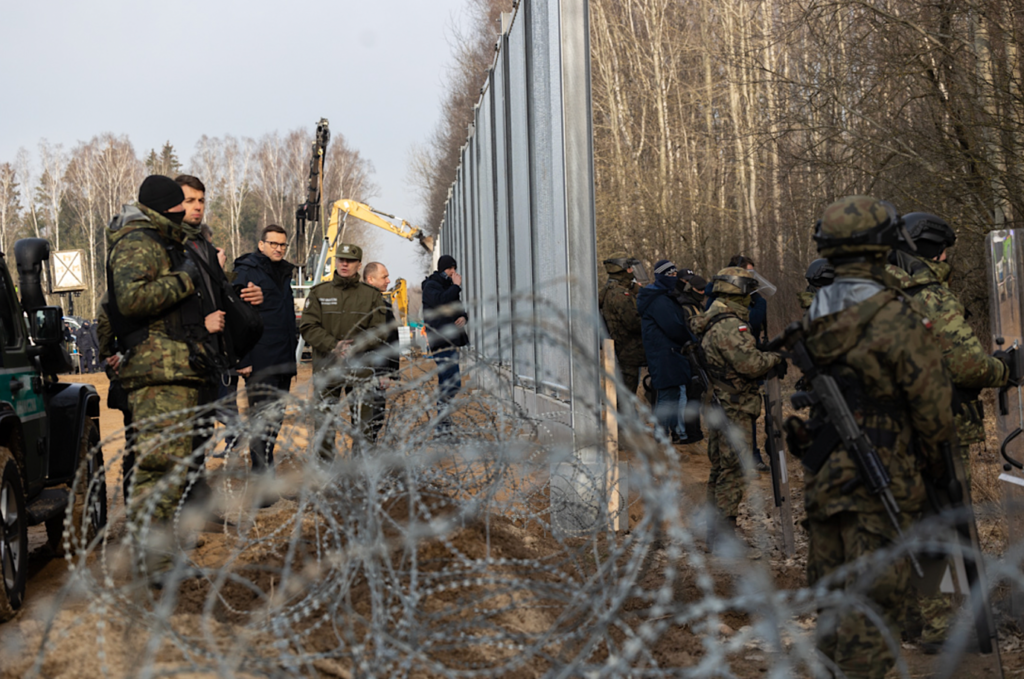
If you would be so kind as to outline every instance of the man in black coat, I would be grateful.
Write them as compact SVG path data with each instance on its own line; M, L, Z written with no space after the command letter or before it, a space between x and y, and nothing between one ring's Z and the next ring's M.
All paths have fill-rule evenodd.
M391 302L385 296L384 301L386 309L386 323L388 328L387 345L372 361L375 375L375 383L372 396L373 415L369 427L369 435L375 442L384 423L386 411L386 387L392 379L396 378L400 367L400 356L398 327ZM363 269L363 277L365 283L385 293L390 285L390 277L386 266L380 262L369 262Z
M280 226L272 223L264 228L257 246L259 251L242 256L234 261L235 285L254 284L263 290L263 302L259 307L264 329L260 340L250 353L239 362L238 374L245 378L250 410L254 414L258 413L266 426L251 435L250 451L253 471L268 471L272 469L275 441L283 421L284 413L281 407L273 407L273 402L289 391L292 379L297 373L296 354L298 329L295 314L291 280L295 266L285 259L288 242L287 232Z
M442 255L438 261L438 268L422 283L422 297L423 315L430 350L438 369L439 393L437 403L441 419L437 426L440 433L450 433L451 419L444 411L444 407L459 391L461 383L457 348L468 344L468 336L465 330L467 315L461 303L461 275L457 273L457 263L451 255Z

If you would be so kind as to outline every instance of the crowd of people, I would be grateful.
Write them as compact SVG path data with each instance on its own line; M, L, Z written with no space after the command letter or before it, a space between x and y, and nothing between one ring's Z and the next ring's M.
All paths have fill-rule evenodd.
M737 254L709 280L666 259L655 263L650 281L641 263L622 252L603 261L609 277L599 292L600 311L612 339L624 389L647 400L666 441L690 447L707 437L709 526L706 542L711 553L740 538L737 520L752 477L768 468L758 453L756 421L762 416L762 382L785 376L793 341L810 357L798 389L814 391L811 374L834 380L891 482L889 489L901 512L889 522L880 498L864 481L862 462L842 445L835 413L818 397L809 414L774 423L786 432L790 452L804 462L808 581L819 582L860 557L891 546L922 517L938 510L926 489L948 486L952 477L968 485L966 446L984 437L980 389L1007 384L1011 359L1005 351L989 356L966 323L964 308L948 288L951 271L945 257L956 236L944 219L926 213L899 214L890 203L855 195L828 206L813 235L822 258L810 263L800 301L805 316L781 344L768 340L765 282L751 258ZM319 458L327 465L336 457L335 430L346 427L355 451L379 439L387 409L388 387L399 367L394 313L384 296L391 278L383 262L366 262L359 244L338 243L334 277L313 287L298 321L293 309L287 230L271 223L261 230L255 251L238 257L227 272L224 253L204 223L205 187L197 177L146 177L135 204L126 205L109 225L108 290L97 325L97 353L111 377L110 405L123 410L126 426L146 419L148 426L131 430L126 448L124 490L130 519L145 507L148 520L169 524L183 496L202 498L210 493L205 477L211 427L197 427L193 436L165 436L197 412L234 424L240 417L231 395L242 377L248 398L251 473L273 475L275 441L285 416L279 403L297 373L297 336L312 349ZM438 380L434 425L438 437L456 438L451 401L461 387L458 349L469 342L461 278L455 258L444 254L423 284L423 313ZM943 644L950 620L950 601L913 580L907 555L896 552L866 592L885 624L934 650ZM877 617L848 606L819 617L819 647L849 677L882 677L894 661ZM170 553L140 543L141 559L156 586L173 561ZM239 304L257 310L262 330L238 335ZM168 483L165 476L184 461L189 463L188 479Z
M919 212L901 215L893 205L867 196L850 196L827 206L813 233L821 257L810 264L805 275L809 286L798 295L804 317L777 340L769 342L765 330L765 300L757 291L764 282L749 258L737 255L709 281L664 259L654 266L654 281L634 280L640 262L620 253L604 261L609 277L601 292L600 309L615 349L624 388L636 394L644 364L650 375L649 399L665 436L680 445L701 440L700 417L715 411L729 426L711 428L706 446L709 459L708 502L715 513L708 527L708 548L714 553L725 534L737 535L737 519L747 486L758 467L755 423L761 412L760 381L786 375L787 357L804 356L794 406L811 410L777 424L786 433L789 451L803 462L808 584L826 581L834 588L856 587L872 604L867 608L847 602L819 613L818 647L848 677L883 678L896 661L886 637L917 642L927 654L943 649L953 616L951 599L914 574L916 560L943 558L899 551L902 535L927 517L947 513L958 494L970 500L969 446L984 439L981 389L1006 386L1014 359L1008 351L986 352L966 321L965 308L949 287L952 270L946 258L957 234L941 216ZM846 565L884 549L893 550L884 567L867 580L835 577ZM847 412L867 442L867 453L848 450L838 432ZM883 493L869 481L869 461L874 460L891 480ZM831 386L849 411L815 390ZM709 394L702 398L698 372L708 376ZM890 496L897 507L893 513L884 504Z
M269 224L261 230L255 251L241 256L228 268L224 250L215 244L213 231L204 223L206 187L198 177L151 175L140 184L137 202L125 206L108 226L107 288L95 326L96 361L102 362L111 381L107 405L122 411L126 430L123 491L132 530L138 531L142 513L154 525L167 528L180 505L209 498L206 461L216 420L236 426L241 420L234 395L240 378L245 381L251 472L260 475L273 475L275 442L285 417L280 398L289 392L297 370L297 347L299 334L312 349L321 458L328 463L334 456L340 399L350 403L353 448L376 440L384 422L387 389L399 368L398 332L393 311L384 296L391 280L383 262L363 263L362 248L349 242L337 245L335 276L313 287L300 318L296 319L292 290L293 265L286 260L288 233L281 225ZM440 289L424 298L424 314L439 372L437 427L439 434L452 435L447 405L461 385L455 348L465 343L466 312L461 308L461 281L454 259L442 255L438 270L423 284L426 290ZM156 587L173 566L173 551L140 540L137 546L139 564ZM187 462L188 474L180 478L167 476L179 469ZM279 497L256 498L262 507L274 503ZM191 427L191 436L167 435ZM225 445L230 452L236 442L229 438Z

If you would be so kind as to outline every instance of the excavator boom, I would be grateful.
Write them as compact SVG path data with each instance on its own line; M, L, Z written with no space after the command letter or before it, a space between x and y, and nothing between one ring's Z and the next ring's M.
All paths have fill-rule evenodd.
M410 241L417 241L429 252L433 252L434 237L425 235L420 228L414 226L402 219L375 209L368 205L349 199L340 199L333 204L327 231L327 256L320 272L320 280L329 280L333 275L335 264L334 252L337 244L343 240L346 219L351 216L388 231ZM398 220L398 225L388 220Z

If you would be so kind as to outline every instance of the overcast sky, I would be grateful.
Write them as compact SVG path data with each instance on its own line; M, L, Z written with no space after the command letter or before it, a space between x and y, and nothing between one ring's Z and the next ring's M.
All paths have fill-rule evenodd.
M451 61L452 24L463 21L465 0L181 0L160 3L135 0L61 0L46 2L4 0L0 34L0 89L4 94L0 117L0 162L13 161L20 146L35 154L40 138L69 148L102 132L128 135L140 157L169 140L186 164L201 134L257 137L301 127L312 133L319 118L328 117L333 135L343 134L349 144L373 163L378 191L372 206L418 224L424 211L406 178L410 148L425 142L437 122L446 67ZM399 241L397 249L368 255L405 260L405 242ZM413 282L416 275L403 265L390 266Z

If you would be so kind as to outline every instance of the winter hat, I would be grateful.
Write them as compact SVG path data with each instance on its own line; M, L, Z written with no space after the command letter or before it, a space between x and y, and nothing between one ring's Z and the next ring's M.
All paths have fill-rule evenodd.
M185 198L182 188L172 179L162 175L150 175L144 179L140 187L138 195L138 202L154 211L162 214L184 202Z
M443 272L451 268L457 268L457 264L455 259L449 255L442 255L438 261L438 265L437 270Z
M668 260L659 260L655 265L654 272L656 281L660 287L669 290L673 290L676 285L676 275L678 271L674 263Z

